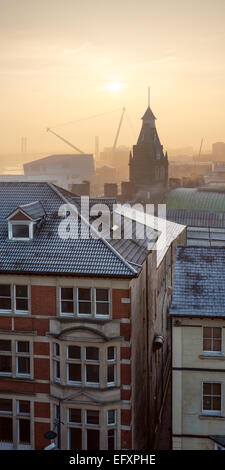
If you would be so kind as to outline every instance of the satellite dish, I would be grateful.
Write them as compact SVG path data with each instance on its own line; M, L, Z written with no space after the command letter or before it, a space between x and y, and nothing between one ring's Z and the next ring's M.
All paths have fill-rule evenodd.
M55 432L51 430L47 432L44 434L44 437L47 439L54 439L57 437L57 433L55 433Z

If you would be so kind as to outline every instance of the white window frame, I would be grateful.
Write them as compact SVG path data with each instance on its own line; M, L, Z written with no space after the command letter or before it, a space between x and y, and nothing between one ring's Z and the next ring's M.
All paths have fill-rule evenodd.
M83 371L82 364L82 350L81 346L79 346L77 347L80 347L80 357L79 359L73 358L69 358L69 347L72 346L77 346L77 345L68 344L66 347L66 356L67 374L67 384L75 385L79 385L79 387L82 383L82 369ZM72 364L79 364L81 368L81 381L74 381L69 379L69 365Z
M223 347L223 328L219 326L212 326L204 325L202 328L202 350L204 355L211 356L220 356L222 355ZM212 328L210 329L216 328L220 328L221 332L221 350L219 351L208 350L204 350L204 328ZM212 342L212 337L210 339Z
M71 407L67 408L67 421L70 426L70 424L74 425L75 429L76 427L80 427L81 429L82 425L82 419L83 421L82 414L82 409L80 409L81 412L81 421L80 423L72 421L70 421L70 410L74 409L78 409L80 408L69 408Z
M74 317L75 313L75 298L74 287L70 286L61 286L59 289L59 298L60 306L59 310L60 312L60 316ZM62 297L61 293L63 288L72 289L73 293L73 301L72 301L69 299L62 299ZM71 313L62 312L62 303L63 301L67 301L73 303L73 312Z
M23 401L28 401L30 404L31 406L31 404L29 400L16 400L16 405L17 415L21 416L22 417L30 417L31 413L31 409L29 413L21 412L19 406L20 408L20 402Z
M60 354L61 352L60 348L60 344L56 343L53 343L53 365L54 381L58 383L62 382L61 381L61 358ZM59 362L59 377L57 377L56 373L57 369L57 365ZM59 355L57 355L56 350L56 344L59 348Z
M111 427L110 428L114 426L116 426L117 422L117 409L108 409L107 412L107 426ZM114 412L114 421L113 423L109 423L109 412L113 412L112 411Z
M10 295L11 305L11 309L1 309L0 307L0 313L12 313L13 300L12 297L12 284L1 283L1 285L6 285L10 287ZM1 296L1 298L7 298L7 299L10 297L6 296Z
M96 347L94 346L85 346L84 349L85 349L84 354L85 355L84 360L84 379L85 385L90 386L96 387L100 387L101 381L101 372L100 349L97 345L96 348L99 351L98 360L96 360L86 359L86 349L90 347ZM87 381L87 366L98 366L99 370L99 381L97 382L91 382Z
M107 387L115 386L117 382L117 347L115 346L108 346L106 349L106 369L107 367L106 376L106 381ZM112 382L108 382L108 366L113 366L114 368L114 381ZM108 349L111 347L115 348L114 349L114 358L112 359L108 359Z
M92 295L92 288L88 287L78 287L77 290L77 316L80 317L84 317L89 318L93 316ZM91 307L91 312L89 313L80 313L79 310L79 289L89 289L90 291L90 300L82 300L81 303L90 303Z
M19 377L31 377L31 345L30 341L16 340L16 376ZM20 373L18 370L18 358L19 358L22 357L29 358L29 362L30 368L29 366L30 372L28 373ZM28 342L29 344L29 353L25 352L18 352L18 342Z
M99 430L100 422L100 410L98 409L86 409L85 412L85 426L89 427L89 425L91 429L94 428L98 427ZM99 420L98 424L90 423L87 422L87 415L89 411L97 411L98 413Z
M5 411L0 410L0 415L4 415L3 416L7 414L8 415L12 414L11 415L12 417L13 413L13 400L9 398L4 398L6 397L2 398L1 396L1 399L11 400L12 404L12 410L10 411L5 410Z
M108 319L110 318L111 308L111 292L110 288L100 287L95 287L94 290L94 312L95 318ZM108 292L108 301L97 301L96 298L96 290L107 290ZM109 312L107 315L101 314L97 314L97 303L104 303L109 305Z
M33 235L34 231L33 228L35 224L35 222L20 220L22 221L9 221L8 224L8 235L10 240L17 241L28 241L33 239ZM20 237L22 238L13 237L13 229L12 231L13 225L25 225L29 227L29 237Z
M205 381L203 382L202 383L202 415L209 416L222 416L223 404L223 385L221 382L213 381ZM205 395L203 393L204 388L204 384L219 384L221 387L221 396L220 394L221 402L221 409L219 410L204 410L203 407L203 399ZM217 395L212 395L215 396Z
M0 377L2 376L11 377L13 374L13 345L12 340L5 339L7 340L5 341L10 341L11 343L11 350L9 351L0 351L0 356L4 356L11 357L11 372L0 372Z
M30 313L30 286L27 284L14 284L14 310L15 314L22 314L26 315ZM18 299L27 299L28 303L28 309L26 310L17 310L16 307L16 299L17 301L16 292L16 287L21 287L19 286L23 286L27 287L27 297L18 297Z

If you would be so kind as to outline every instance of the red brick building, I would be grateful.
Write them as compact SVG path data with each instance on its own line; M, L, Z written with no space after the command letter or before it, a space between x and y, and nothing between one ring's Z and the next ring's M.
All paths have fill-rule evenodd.
M157 424L158 415L149 404L153 403L159 414L166 379L162 383L162 371L166 371L168 359L169 332L166 318L172 280L174 253L177 243L184 239L184 229L177 231L177 238L167 249L159 265L155 251L147 250L146 245L133 240L107 241L104 237L94 238L63 239L59 237L58 226L62 219L58 215L58 209L63 204L74 204L79 215L79 204L72 194L47 183L0 183L0 192L2 201L0 231L1 246L0 251L0 449L44 449L51 441L44 436L50 430L57 432L56 445L59 449L119 449L146 448L154 439L154 428ZM161 352L154 351L155 332L163 332L165 341ZM156 406L154 396L156 388L159 399ZM83 219L78 215L79 231ZM85 220L86 231L92 230ZM162 294L164 301L160 307ZM158 234L153 231L156 240Z

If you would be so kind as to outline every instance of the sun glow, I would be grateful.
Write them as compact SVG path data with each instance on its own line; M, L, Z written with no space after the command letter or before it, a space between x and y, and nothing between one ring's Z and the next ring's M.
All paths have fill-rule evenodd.
M108 82L105 86L105 88L112 92L113 93L117 93L121 91L126 85L127 84L120 82L122 81L112 81Z

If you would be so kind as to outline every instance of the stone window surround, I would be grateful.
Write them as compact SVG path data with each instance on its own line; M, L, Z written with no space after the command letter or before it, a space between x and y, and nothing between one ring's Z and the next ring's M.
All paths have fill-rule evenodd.
M84 386L88 388L101 388L120 387L120 372L119 349L119 345L115 342L86 342L75 340L74 341L70 340L64 340L60 341L54 340L51 350L52 351L53 367L52 375L54 383L59 383L64 386L78 387L79 388ZM85 379L85 368L86 364L99 364L99 383L87 383ZM67 365L70 363L74 363L81 364L81 382L73 382L68 380L67 369ZM93 347L99 349L99 361L90 361L85 359L85 351L86 347ZM81 348L81 359L69 359L67 355L67 350L68 346L77 346ZM107 378L108 366L110 366L113 365L115 370L115 382L107 382ZM114 347L116 352L114 360L108 360L107 355L109 347ZM55 376L56 368L55 363L60 361L60 380ZM55 355L55 344L59 344L60 348L60 356Z
M78 428L82 429L82 445L84 451L86 448L86 429L99 429L100 433L100 449L108 450L108 431L115 430L115 439L116 449L120 449L120 409L118 406L114 405L109 406L109 405L99 407L94 405L83 404L77 403L61 403L61 418L65 425L61 425L61 431L62 445L64 441L64 448L69 450L69 428ZM99 411L99 425L86 425L86 411L90 410ZM81 424L69 422L69 409L81 409ZM113 424L108 424L108 411L112 410L116 411L115 412L116 418L116 422ZM54 405L54 415L56 419L56 405Z

